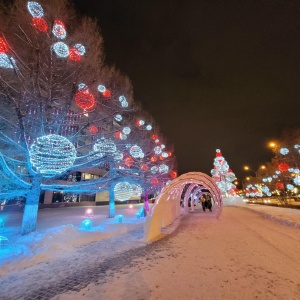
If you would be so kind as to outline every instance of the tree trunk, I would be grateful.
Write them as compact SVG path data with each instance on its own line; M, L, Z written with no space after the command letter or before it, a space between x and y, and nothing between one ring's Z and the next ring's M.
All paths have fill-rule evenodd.
M149 202L148 195L149 197L148 193L149 192L145 190L144 195L144 207L145 217L147 214L148 211L149 213Z
M26 202L23 215L22 224L20 234L24 235L28 234L36 230L37 221L38 209L40 194L41 177L42 176L38 175L33 177L32 182L32 186L30 191L27 195L26 200Z
M115 216L115 204L114 197L115 199L114 190L114 185L112 181L111 183L109 193L109 216L107 217L112 218L116 217Z

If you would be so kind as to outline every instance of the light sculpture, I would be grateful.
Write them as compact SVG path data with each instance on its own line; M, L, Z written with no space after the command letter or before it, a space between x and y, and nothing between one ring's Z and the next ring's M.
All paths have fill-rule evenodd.
M96 152L98 157L103 157L107 155L111 155L115 153L117 149L115 143L109 138L102 138L98 140L97 141L93 147L94 152Z
M95 103L95 100L93 94L91 94L88 90L84 89L79 91L75 94L75 101L78 106L79 107L84 110L89 110L94 107Z
M54 23L53 27L52 32L55 37L59 39L64 39L66 37L67 33L65 27L65 25L59 20L55 20Z
M114 190L115 198L120 201L125 201L130 199L133 193L133 190L131 184L127 182L120 182L115 185Z
M44 15L43 9L42 7L39 3L31 1L28 1L27 4L27 8L29 12L32 16L32 17L36 18L39 17L43 17Z
M0 67L9 69L13 69L13 66L8 56L4 53L0 53Z
M154 150L153 148L155 154L158 155L159 155L163 152L162 151L161 147L157 146L155 148L154 146Z
M152 131L152 126L151 125L147 125L146 128L146 130L150 131L151 129Z
M115 115L114 119L118 122L122 121L122 116L120 114L116 114L118 115Z
M29 154L32 165L41 173L50 176L59 174L65 171L73 165L76 158L76 150L73 144L66 138L55 134L51 134L37 138L30 148Z
M168 173L169 169L169 167L165 164L161 164L159 167L159 173L164 174Z
M41 32L47 32L48 30L48 26L47 22L42 18L40 17L36 17L32 19L32 24L35 28Z
M282 148L279 150L280 154L285 155L287 155L289 152L290 151L286 148Z
M122 131L123 133L127 135L130 134L131 130L130 127L124 127Z
M154 174L158 172L158 167L156 166L152 166L150 170L152 174Z
M137 145L133 145L130 149L130 155L135 158L143 158L144 156L144 154L141 148Z
M53 47L54 51L58 57L65 58L69 56L69 48L65 43L61 42L57 42L53 44Z

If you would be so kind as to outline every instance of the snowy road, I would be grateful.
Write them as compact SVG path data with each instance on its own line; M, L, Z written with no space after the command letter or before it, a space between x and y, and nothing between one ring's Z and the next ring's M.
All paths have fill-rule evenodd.
M141 228L125 234L82 247L58 260L43 263L19 271L1 279L1 299L53 299L57 300L78 299L269 299L300 299L300 229L286 226L276 223L246 209L233 207L224 207L221 220L217 220L204 213L196 212L183 216L177 229L165 238L148 245L143 244Z

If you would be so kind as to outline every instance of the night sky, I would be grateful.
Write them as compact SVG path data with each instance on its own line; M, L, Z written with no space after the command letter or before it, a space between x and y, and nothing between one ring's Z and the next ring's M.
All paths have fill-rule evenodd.
M192 0L75 0L75 7L84 14L97 19L103 36L107 64L113 64L131 79L134 89L134 96L154 118L160 126L163 133L174 146L180 174L189 171L201 171L209 174L212 167L216 148L220 148L225 158L240 180L247 175L242 170L243 165L248 164L253 170L272 157L271 151L267 147L267 142L279 136L284 128L300 127L299 105L300 101L300 0Z

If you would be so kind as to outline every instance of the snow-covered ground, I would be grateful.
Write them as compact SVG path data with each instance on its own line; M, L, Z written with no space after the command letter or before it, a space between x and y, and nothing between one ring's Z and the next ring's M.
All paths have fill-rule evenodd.
M93 227L89 230L77 229L84 217L85 207L40 210L37 232L23 237L17 234L21 218L20 213L7 216L4 228L0 229L0 235L8 237L10 241L10 246L0 250L1 266L0 270L1 290L1 299L31 299L38 294L41 299L177 299L300 299L300 281L298 275L300 271L300 210L254 205L242 207L224 206L220 221L216 219L209 212L203 213L200 209L181 217L163 232L165 237L151 244L146 244L143 239L143 226L144 218L135 217L141 206L136 204L132 209L126 205L117 207L117 214L124 215L123 223L119 223L119 218L107 219L107 207L94 207Z

